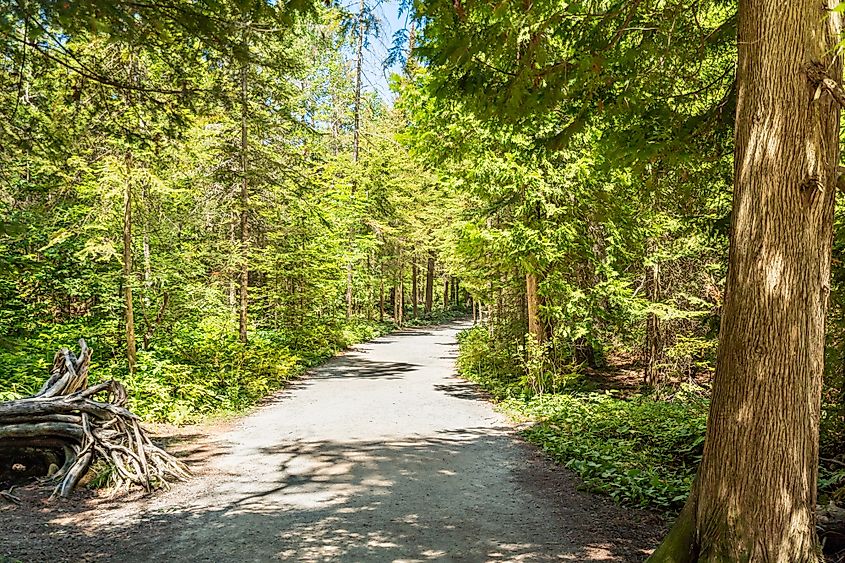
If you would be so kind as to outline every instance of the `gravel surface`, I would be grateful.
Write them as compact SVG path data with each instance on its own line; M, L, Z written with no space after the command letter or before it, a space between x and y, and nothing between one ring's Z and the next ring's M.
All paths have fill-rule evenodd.
M171 444L198 468L195 479L149 498L101 499L83 494L69 503L45 503L34 490L22 495L23 506L3 506L1 511L0 554L31 561L642 561L664 531L660 519L648 513L619 507L609 501L577 490L577 480L567 471L548 462L533 447L526 444L474 386L455 377L456 333L467 324L455 323L444 327L404 330L360 346L332 360L272 398L252 414L223 427L187 429Z

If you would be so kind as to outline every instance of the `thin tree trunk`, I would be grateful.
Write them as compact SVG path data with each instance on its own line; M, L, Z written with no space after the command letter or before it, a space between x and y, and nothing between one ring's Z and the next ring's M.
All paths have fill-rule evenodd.
M412 262L412 303L413 317L414 319L418 318L418 268L417 263L415 257Z
M142 346L145 351L149 349L153 326L149 323L148 314L151 304L152 285L151 260L151 254L148 223L149 221L149 213L148 209L149 201L149 195L146 181L142 183L142 200L147 211L144 215L142 226L142 242L143 262L144 266L143 273L143 288L144 286L142 309L142 317L144 321L145 329L142 334Z
M399 253L399 275L397 283L396 296L396 314L395 318L397 325L402 326L404 319L404 307L405 303L404 296L404 264L402 258L402 252L400 248Z
M241 259L240 270L240 279L239 338L242 343L247 343L249 266L248 255L249 224L248 220L249 202L248 161L248 129L247 125L248 111L248 88L247 63L243 62L240 72L241 100L241 136L240 140L241 174L240 205L240 255Z
M425 289L425 311L426 315L430 315L433 308L433 292L435 268L435 262L434 253L430 251L427 262Z
M663 354L663 343L660 318L651 311L647 316L646 323L646 340L645 345L646 359L644 367L644 384L651 386L659 385L663 382L662 371L660 366ZM652 303L660 301L660 282L659 265L656 261L650 268L647 281L649 298Z
M839 14L812 0L740 0L738 26L737 110L735 132L735 179L728 272L715 377L703 457L693 489L677 522L651 560L660 562L717 561L816 562L822 560L815 529L815 515L820 403L824 355L825 321L830 283L830 266L839 135L839 110L827 92L818 90L810 76L821 68L837 80L842 77L841 62L834 58L841 31Z
M385 304L384 275L384 266L385 265L381 264L381 268L379 282L379 321L382 322L384 321Z
M368 252L367 257L367 301L366 305L367 311L367 320L371 321L372 319L374 295L372 279L373 275L372 256L370 252Z
M240 276L235 274L237 272L227 272L229 280L228 302L231 312L234 313L237 307L237 289L238 285L237 278ZM235 232L236 224L238 221L237 216L233 214L230 221L229 228L229 233L230 251L234 251L238 247Z
M123 274L125 317L125 333L127 348L127 360L130 373L135 372L137 354L133 305L132 274L133 267L132 262L132 211L131 200L132 196L131 183L132 168L131 156L127 155L127 177L125 182L124 197L123 246Z
M526 276L526 295L528 322L528 333L539 343L545 341L545 332L539 315L540 299L538 291L538 278L536 274L529 272Z
M443 309L446 310L449 308L450 298L450 280L451 282L450 276L447 275L444 280L443 295Z
M361 109L362 75L364 36L366 27L364 18L365 6L365 0L360 0L359 7L357 33L356 60L356 77L354 107L353 153L353 160L357 163L359 158L360 123Z
M360 138L361 105L363 50L365 27L364 17L365 5L365 0L360 0L359 7L357 31L356 64L356 79L354 103L353 152L353 161L356 165L359 161ZM353 315L353 295L354 267L351 255L347 265L347 279L346 292L347 318L351 319ZM349 245L351 252L354 246L354 226L350 226ZM353 182L352 192L354 198L356 187Z

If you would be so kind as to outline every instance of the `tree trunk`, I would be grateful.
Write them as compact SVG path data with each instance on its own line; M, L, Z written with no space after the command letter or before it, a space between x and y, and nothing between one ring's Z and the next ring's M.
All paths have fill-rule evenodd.
M663 353L663 344L660 319L655 313L651 312L647 315L646 324L646 335L645 350L646 356L644 368L644 384L655 387L663 382L661 364ZM648 297L653 304L660 300L659 263L655 262L647 273Z
M401 251L400 253L399 277L397 283L396 306L396 321L397 325L402 326L404 319L404 307L405 303L404 286L404 265L401 260Z
M132 254L132 211L131 200L132 196L131 183L132 168L131 161L131 156L127 156L127 177L125 182L124 197L123 248L123 275L125 318L125 333L127 348L127 359L130 374L135 372L137 354L133 305Z
M365 6L365 0L360 0L357 27L356 68L356 82L355 86L353 116L354 120L353 129L353 161L356 165L359 161L360 139L361 97L362 85L363 47L365 28L364 16ZM353 317L353 295L354 267L351 255L347 265L346 308L346 315L349 320ZM350 254L354 248L354 226L350 226L349 241ZM353 198L357 187L353 180L352 191Z
M821 68L838 80L842 75L841 62L833 58L840 33L840 16L814 1L740 0L738 28L737 112L735 134L735 183L728 273L720 333L720 342L704 451L693 490L673 529L650 561L716 561L821 562L815 524L819 418L827 303L829 291L833 215L838 157L839 110L826 91L819 91L808 75Z
M248 111L248 90L247 63L243 63L240 71L241 101L241 136L240 140L241 174L240 205L240 247L241 255L239 296L240 294L239 321L239 338L242 343L247 343L248 305L249 265L247 256L249 232L248 214L249 208L248 155L248 129L247 125Z
M364 11L365 13L365 0L360 0L357 27L356 66L356 77L354 107L353 152L353 161L357 163L359 159L360 122L361 110L362 77L363 57L363 51L365 28Z
M435 262L434 253L430 251L427 262L425 289L425 312L428 316L431 314L433 307L433 291L435 267Z
M379 321L384 322L385 301L384 280L384 268L383 263L381 266L379 282Z
M230 309L233 314L236 310L237 304L237 279L239 276L234 272L228 272L229 283L228 300ZM235 231L238 220L237 216L233 212L229 226L229 233L230 251L234 252L237 247L237 243Z
M538 291L538 278L536 274L529 272L526 276L526 296L528 319L528 332L539 344L545 340L545 332L543 328L542 322L539 316L540 298Z
M412 305L413 317L415 320L418 316L418 267L415 257L412 263Z
M449 308L450 298L450 284L451 278L447 275L444 280L443 297L443 307L444 311Z

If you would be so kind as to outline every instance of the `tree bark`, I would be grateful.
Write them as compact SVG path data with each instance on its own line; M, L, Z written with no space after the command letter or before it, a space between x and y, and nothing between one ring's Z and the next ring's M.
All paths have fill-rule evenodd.
M399 267L399 276L397 284L396 303L396 321L397 325L402 326L404 319L404 307L405 303L404 286L404 264L403 264L400 250L399 259L400 260Z
M353 116L354 120L353 131L353 161L356 165L359 161L360 139L361 100L362 84L363 48L365 28L364 16L365 6L365 0L360 0L357 27L356 66L356 82L355 86ZM351 255L347 264L346 311L347 318L351 319L353 315L353 293L354 271L353 259ZM354 226L350 226L349 241L350 254L354 247L354 235L355 231ZM357 187L353 180L352 191L353 198Z
M839 110L832 97L808 78L808 64L816 64L838 79L842 74L841 62L834 56L841 28L839 13L825 11L825 4L807 0L785 3L774 0L740 0L738 26L737 108L735 134L735 183L728 272L713 393L702 462L686 507L651 561L724 561L810 562L822 561L815 529L815 516L819 421L826 314L830 284L831 248L839 134Z
M645 348L646 358L644 368L644 384L655 387L663 382L662 371L660 365L663 355L663 343L660 319L655 313L651 312L647 315L646 324L646 337ZM649 299L653 304L660 300L660 282L659 265L656 261L649 269L647 282Z
M434 252L430 251L428 256L426 273L425 290L425 312L428 316L431 314L433 306L433 288L434 284L435 262Z
M137 354L133 304L132 255L132 209L131 200L132 196L131 183L132 168L131 161L131 156L127 156L127 177L125 182L124 197L123 244L123 273L125 320L125 333L127 348L127 357L129 372L134 374L135 370Z
M54 496L68 497L95 461L99 460L112 468L110 479L116 487L127 488L134 484L149 490L189 476L186 466L153 444L140 426L140 419L125 408L127 393L121 384L113 380L88 387L88 380L91 352L84 340L80 340L81 353L77 356L67 349L60 350L55 356L49 378L37 394L23 399L0 403L0 450L6 458L0 466L0 478L17 454L25 453L29 467L24 468L31 476L46 476L46 481L55 483ZM106 400L98 401L93 397L104 394ZM63 461L54 453L63 450ZM47 469L51 463L57 464L52 472ZM41 470L41 475L30 472ZM46 461L37 463L39 457Z
M379 284L379 321L384 322L385 301L384 280L384 267L382 263L380 271Z
M449 308L450 298L450 285L451 277L447 275L444 280L443 297L443 307L444 311Z
M357 27L356 66L356 77L354 107L353 154L353 161L357 163L359 159L360 124L361 108L362 77L363 57L363 51L365 28L364 14L365 10L365 0L360 0Z
M414 319L418 318L418 267L415 257L412 262L412 305L413 317Z
M249 201L248 162L248 88L247 63L243 62L240 71L241 101L241 135L240 142L241 172L240 207L240 247L241 254L239 294L240 298L239 315L239 338L242 343L247 343L249 266L248 255L249 224L248 219Z
M545 340L545 332L539 315L540 299L538 291L538 278L536 274L529 272L526 276L526 296L528 319L528 332L534 338L536 342L540 343Z

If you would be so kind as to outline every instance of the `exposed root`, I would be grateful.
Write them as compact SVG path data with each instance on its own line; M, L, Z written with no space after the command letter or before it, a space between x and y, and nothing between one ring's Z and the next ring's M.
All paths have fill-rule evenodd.
M187 479L190 475L184 464L151 442L141 427L138 417L125 408L127 397L125 387L113 380L89 387L87 381L91 352L84 340L79 340L81 351L78 357L69 350L63 348L56 355L50 377L35 396L0 404L0 446L60 450L64 452L64 464L57 470L52 466L52 473L44 480L56 483L53 496L68 497L97 460L103 460L112 470L111 480L114 487L126 489L136 485L149 491L157 487L168 487L169 482Z

